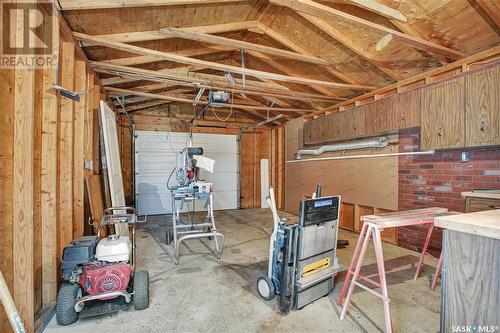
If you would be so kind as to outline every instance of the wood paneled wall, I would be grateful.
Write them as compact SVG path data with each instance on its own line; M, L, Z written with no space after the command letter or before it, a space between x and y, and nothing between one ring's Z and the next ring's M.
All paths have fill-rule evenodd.
M84 171L84 160L92 159L96 153L95 142L97 112L94 101L101 87L94 85L94 77L70 34L61 25L59 64L59 84L73 91L90 91L77 102L60 97L54 88L57 72L57 68L0 70L0 99L1 103L0 124L2 135L0 142L0 209L2 231L0 235L0 267L28 332L34 332L37 325L35 319L38 314L53 306L56 297L59 275L59 262L62 249L73 238L83 234L84 222L84 174L94 173L93 169ZM0 304L0 332L11 332L10 324Z

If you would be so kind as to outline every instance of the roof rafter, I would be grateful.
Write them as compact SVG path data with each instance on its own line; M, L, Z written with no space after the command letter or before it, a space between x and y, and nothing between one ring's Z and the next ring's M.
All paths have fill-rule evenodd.
M120 0L58 0L62 11L75 10L106 9L119 8L141 7L152 6L172 6L187 5L227 3L245 2L247 0L158 0L154 1L136 0L126 0L128 1Z
M325 21L321 19L305 13L299 12L297 13L318 28L363 58L369 62L391 78L391 79L398 80L404 79L400 74L395 71L383 66L380 62L375 59L373 59L372 55L355 43L350 37L346 36L334 27Z
M344 89L365 91L374 89L371 86L346 84L307 78L302 78L255 70L247 69L239 67L226 65L208 61L196 59L184 56L180 56L172 53L153 50L110 40L106 38L92 36L81 33L74 32L73 34L76 39L89 42L93 42L98 44L104 46L124 51L143 55L156 57L163 60L186 64L196 66L206 67L222 71L229 71L234 73L243 74L259 78L266 78L278 81L292 82L302 84L309 85L313 84L325 86L337 89Z
M311 52L276 31L259 22L256 29L250 28L251 31L256 31L264 34L276 41L296 52L304 54L313 55ZM335 69L332 65L329 65L324 67L329 73L345 82L352 84L357 84L358 82L350 76Z
M159 40L173 38L173 37L155 30L148 31L130 32L110 34L96 35L97 36L120 42L127 43L142 42L146 41ZM182 28L187 31L211 34L246 30L257 27L258 21L240 21L242 22L237 22L217 24L201 26L197 26ZM91 46L93 43L85 43L84 46Z
M400 11L388 6L374 0L325 0L331 2L341 3L353 5L364 9L382 16L392 20L395 20L403 22L407 22L407 17L402 13Z
M366 28L371 29L384 34L391 34L394 39L408 46L434 54L440 55L454 59L460 59L466 56L464 53L421 39L375 23L363 19L347 13L319 3L309 0L269 0L271 3L291 8L296 11L305 13L322 19L334 21L340 19L349 21L362 26Z
M247 42L224 37L216 36L204 33L190 31L186 29L182 29L169 27L160 29L159 31L171 37L181 38L196 41L209 43L233 47L239 49L251 50L269 54L285 58L306 62L319 65L326 65L329 63L325 60L314 56L289 51L267 46Z

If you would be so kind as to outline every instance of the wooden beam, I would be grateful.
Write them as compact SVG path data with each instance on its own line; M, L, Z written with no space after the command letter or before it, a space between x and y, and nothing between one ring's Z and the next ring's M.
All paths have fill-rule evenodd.
M58 275L57 270L57 190L57 136L58 116L57 95L53 87L57 82L55 69L43 69L42 96L42 125L41 138L42 142L41 153L41 224L42 254L41 258L42 262L42 300L43 304L48 304L56 299L57 289L57 279Z
M373 58L372 54L368 52L364 49L358 44L349 37L345 35L333 26L329 24L325 21L321 19L305 13L299 12L298 14L322 31L324 32L366 60L376 67L392 79L397 80L395 81L405 79L398 72L393 70L389 69L381 64L380 62Z
M123 33L96 35L97 36L124 43L132 43L156 40L168 39L174 37L162 33L157 30L150 31L128 32ZM255 28L259 22L256 21L244 21L240 22L226 23L202 26L187 27L182 29L188 31L198 33L212 34L245 30ZM89 46L94 45L91 43L86 43L82 46Z
M182 76L177 74L165 73L132 67L112 65L99 62L91 62L92 67L96 70L103 71L109 68L113 73L117 73L125 75L132 73L135 75L141 75L144 80L160 82L171 81L173 80L178 81L173 84L171 82L165 83L162 86L158 85L152 85L137 87L138 88L150 90L157 89L162 89L162 87L171 87L176 85L196 87L219 88L221 87L221 83L214 83L207 80L201 80L194 77ZM229 83L223 86L232 91L237 92L249 93L265 95L270 95L276 97L282 97L292 99L309 99L324 100L328 101L333 100L337 98L322 95L292 91L276 89L269 86L264 88L258 88L250 86L244 87L238 84L232 86Z
M407 22L407 17L402 13L398 10L383 4L375 0L325 0L331 2L341 3L353 5L364 9L382 16L392 20L395 20L403 22Z
M128 94L139 96L150 97L162 100L165 100L175 102L187 103L192 104L195 99L191 99L159 94L154 94L148 93L125 89L116 88L110 87L105 88L106 91L119 93ZM233 104L228 104L227 108L231 108L246 110L258 110L280 112L310 112L315 110L298 109L294 108L273 108L253 106L249 105ZM208 103L200 100L198 103L204 105Z
M136 0L129 0L125 1L121 0L58 0L62 11L77 10L106 9L119 8L144 7L165 6L197 5L228 3L246 2L248 0L158 0L154 1Z
M270 2L274 4L288 7L296 11L305 13L327 21L346 20L363 27L385 34L392 34L395 40L400 42L405 45L431 53L444 56L453 59L460 59L466 56L464 53L418 38L372 22L366 20L318 3L311 0L270 0Z
M334 101L339 99L334 98L323 95L295 91L281 92L273 92L249 89L248 90L248 86L246 89L230 88L232 92L237 93L242 93L251 95L276 97L284 99L306 101L322 101L329 102ZM194 85L188 84L156 83L150 84L132 87L134 88L130 88L137 91L145 91L143 92L162 90L174 87L181 86L187 86L191 87ZM217 89L218 87L214 85L207 84L203 85L199 85L199 87L204 87L210 89ZM158 82L162 82L160 79Z
M276 56L300 61L320 65L328 65L328 63L323 59L317 57L299 53L284 50L272 47L242 41L198 32L193 32L186 29L182 29L169 27L160 29L159 32L171 37L175 37L180 38L202 42L233 47L238 49L251 50Z
M220 46L211 46L209 47L197 48L172 52L173 54L190 57L200 56L208 54L212 54L222 52L228 52L236 50L230 47ZM156 57L148 56L137 56L135 57L131 57L116 59L108 60L104 60L101 62L118 65L131 66L164 61Z
M62 248L70 243L73 238L73 158L73 125L74 103L70 100L60 96L59 132L58 153L58 173L59 171L58 194L59 229L58 236L58 262L60 262L62 254ZM74 75L75 53L74 45L72 42L60 41L60 85L67 89L74 91Z
M85 116L87 105L87 94L81 96L80 101L75 103L75 107L73 123L73 131L74 135L73 146L73 228L73 238L77 238L83 236L84 228L84 208L83 204L84 198L84 150ZM87 84L86 62L78 59L75 63L75 77L74 90L80 92L88 89Z
M308 85L315 84L330 87L336 89L343 89L364 91L371 90L371 87L363 85L355 85L338 83L306 78L300 78L261 71L226 65L216 63L173 54L171 53L158 51L118 42L111 41L105 38L95 37L80 33L74 32L74 35L78 40L94 42L100 45L128 52L157 57L159 59L196 66L206 67L222 71L229 71L235 73L242 74L259 78L266 78L279 81L291 82Z
M230 85L224 76L201 73L191 71L192 67L182 67L167 69L162 69L155 72L172 76L179 79L186 80L195 79L195 82L201 83L206 82L212 82L218 85L228 86ZM256 88L274 89L278 89L286 91L290 91L288 88L273 81L264 82L252 80L246 80L248 86ZM101 80L103 86L140 81L144 79L140 77L124 76L114 77ZM99 68L96 68L97 73L101 71ZM107 72L105 69L103 72Z
M34 121L35 115L34 111L35 89L35 70L20 67L16 67L15 72L14 99L14 115L13 119L14 131L13 186L13 275L14 286L13 291L13 298L27 332L33 332L35 311L34 306L35 295L34 274L34 222L33 218L34 202L34 188L33 184L34 176ZM22 28L17 25L17 30L13 32L16 39L23 38Z

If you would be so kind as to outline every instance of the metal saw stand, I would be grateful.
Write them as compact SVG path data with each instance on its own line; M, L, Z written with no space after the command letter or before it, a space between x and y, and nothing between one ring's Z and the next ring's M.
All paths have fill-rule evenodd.
M181 243L186 240L201 238L207 238L214 241L216 250L217 259L220 259L223 250L224 242L224 235L217 231L214 218L213 209L213 193L201 193L191 188L179 188L171 191L172 205L172 224L167 226L166 235L166 240L168 245L173 239L175 254L175 264L179 264L179 248ZM207 214L202 223L196 223L194 219L195 207L196 200L205 201L205 206L207 210ZM185 203L188 208L187 212L188 220L185 224L180 215Z

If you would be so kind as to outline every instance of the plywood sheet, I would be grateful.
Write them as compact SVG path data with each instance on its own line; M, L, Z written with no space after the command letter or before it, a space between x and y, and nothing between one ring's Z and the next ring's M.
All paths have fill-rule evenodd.
M355 203L361 205L392 210L397 210L398 200L398 157L385 157L319 161L292 163L286 163L286 202L285 211L297 214L299 201L305 196L313 192L317 183L322 183L323 194L327 195L340 194L343 202ZM389 147L373 152L379 154L385 152L394 152L394 147Z

